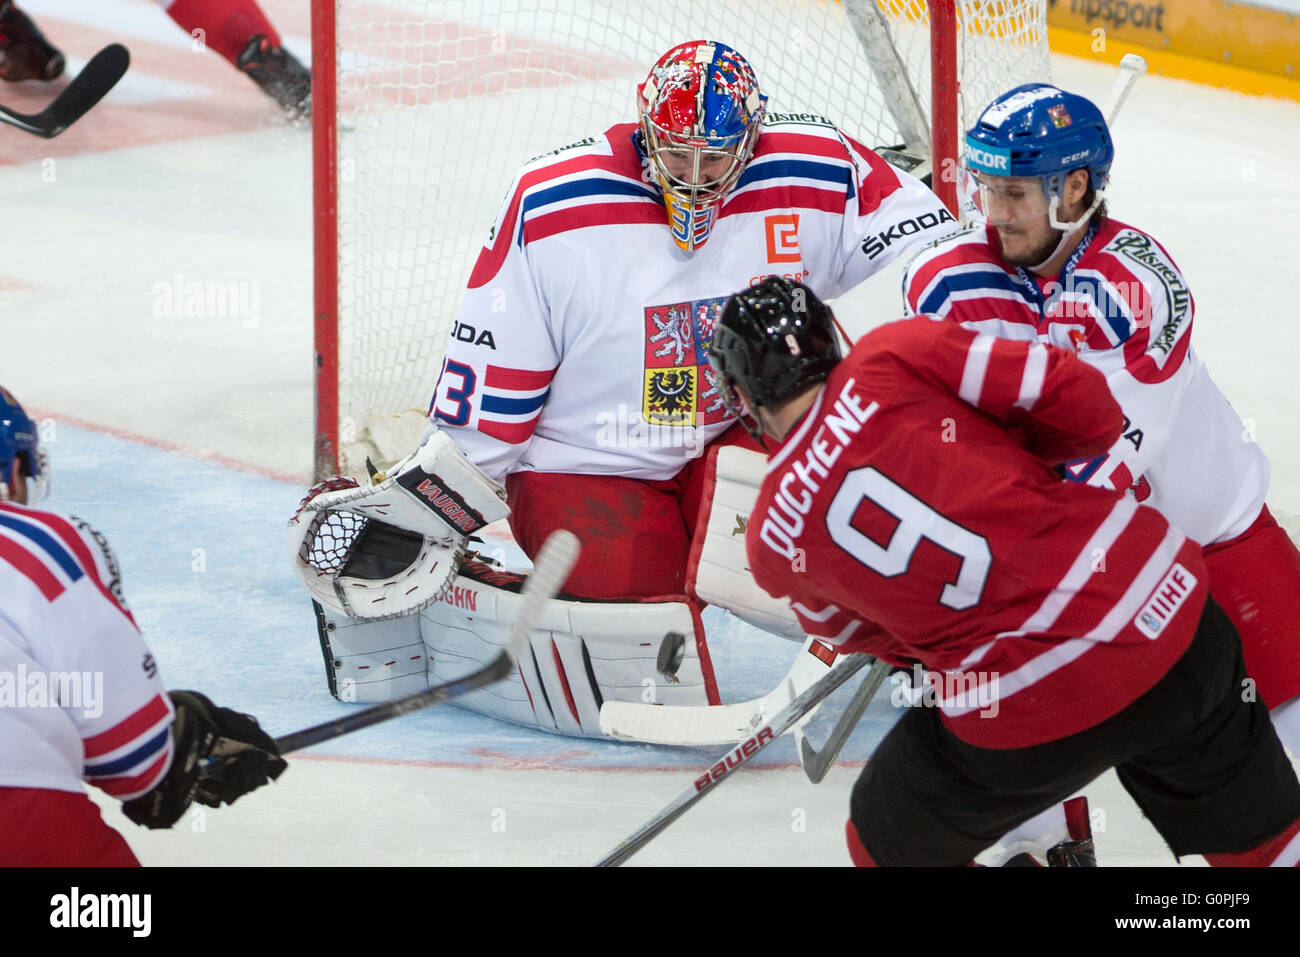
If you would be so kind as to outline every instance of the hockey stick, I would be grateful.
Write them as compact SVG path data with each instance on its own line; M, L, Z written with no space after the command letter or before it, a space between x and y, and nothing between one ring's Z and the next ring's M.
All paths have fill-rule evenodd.
M666 706L629 702L605 701L600 708L600 731L612 737L644 743L694 747L732 744L748 736L767 719L789 705L800 692L825 675L834 658L832 648L811 637L806 640L788 673L774 689L763 696L748 701L724 705Z
M57 136L79 119L103 98L126 72L130 61L128 49L119 44L111 44L98 52L50 104L38 114L26 115L0 106L0 121L41 137L50 138Z
M523 602L519 615L511 625L506 646L498 656L481 669L463 677L327 722L275 739L280 754L286 754L402 715L438 704L491 684L508 676L527 643L529 634L550 599L560 590L576 561L580 546L577 538L571 532L560 530L552 533L545 542L523 587L522 594Z
M1113 125L1136 80L1146 71L1148 64L1144 58L1137 54L1129 53L1124 55L1120 63L1120 73L1115 79L1102 112L1108 125Z
M887 663L877 660L832 730L821 751L814 749L799 727L795 729L794 736L799 748L801 763L810 781L815 784L821 782L859 722L861 717L892 669Z
M626 861L712 790L734 770L739 767L805 717L823 700L873 659L866 654L852 654L839 659L823 677L797 696L774 717L720 758L672 801L597 863L597 867L616 866Z

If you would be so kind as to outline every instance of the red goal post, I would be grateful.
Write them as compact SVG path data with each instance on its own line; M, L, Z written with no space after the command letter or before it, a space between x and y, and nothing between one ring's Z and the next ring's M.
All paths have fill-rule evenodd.
M440 369L442 355L473 261L514 172L528 158L634 118L634 88L663 50L687 39L713 38L737 48L753 64L772 113L815 113L871 147L901 146L932 159L936 191L954 210L958 133L995 96L1018 83L1049 79L1045 0L655 0L312 0L315 389L315 473L361 475L367 454L381 467L413 448Z

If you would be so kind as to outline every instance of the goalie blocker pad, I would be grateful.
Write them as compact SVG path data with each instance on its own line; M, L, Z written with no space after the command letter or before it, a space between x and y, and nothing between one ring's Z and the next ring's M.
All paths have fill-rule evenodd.
M507 679L457 699L456 705L519 724L571 736L600 737L599 708L605 700L671 705L717 705L718 697L697 608L683 596L665 596L638 602L603 602L560 597L551 601L512 675ZM468 559L443 598L416 615L381 622L348 620L318 606L318 629L331 693L341 701L374 704L461 677L495 658L506 643L510 623L518 614L523 577ZM657 660L666 635L673 631L685 636L683 658L673 681L658 671Z
M688 593L702 601L725 608L738 617L764 630L802 641L805 635L786 599L773 598L757 585L749 569L745 546L745 533L767 468L767 460L763 453L737 446L716 446L708 452L701 508L708 510L696 527L686 576Z
M353 479L333 479L310 490L287 525L295 573L317 602L347 618L382 619L407 615L436 600L450 584L468 536L508 513L504 489L471 463L445 433L435 432L411 457L394 467L390 476L377 475L372 486L359 486Z

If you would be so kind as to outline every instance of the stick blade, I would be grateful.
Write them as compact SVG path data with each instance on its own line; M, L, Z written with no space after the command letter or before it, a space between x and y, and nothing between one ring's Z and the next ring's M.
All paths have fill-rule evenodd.
M559 592L572 571L581 550L581 545L576 535L567 530L560 529L551 533L542 546L534 562L534 568L525 581L522 592L523 602L519 615L512 623L507 644L507 651L512 661L517 661L526 644L534 622L538 620L545 604Z
M125 73L130 63L129 51L122 44L112 44L97 52L52 104L34 118L30 131L47 138L59 135L103 99Z

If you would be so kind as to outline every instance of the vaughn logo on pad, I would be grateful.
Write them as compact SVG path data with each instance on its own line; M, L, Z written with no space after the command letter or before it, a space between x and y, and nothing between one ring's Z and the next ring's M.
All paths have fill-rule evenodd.
M1166 574L1134 620L1135 627L1150 639L1156 639L1196 587L1198 579L1177 561Z

